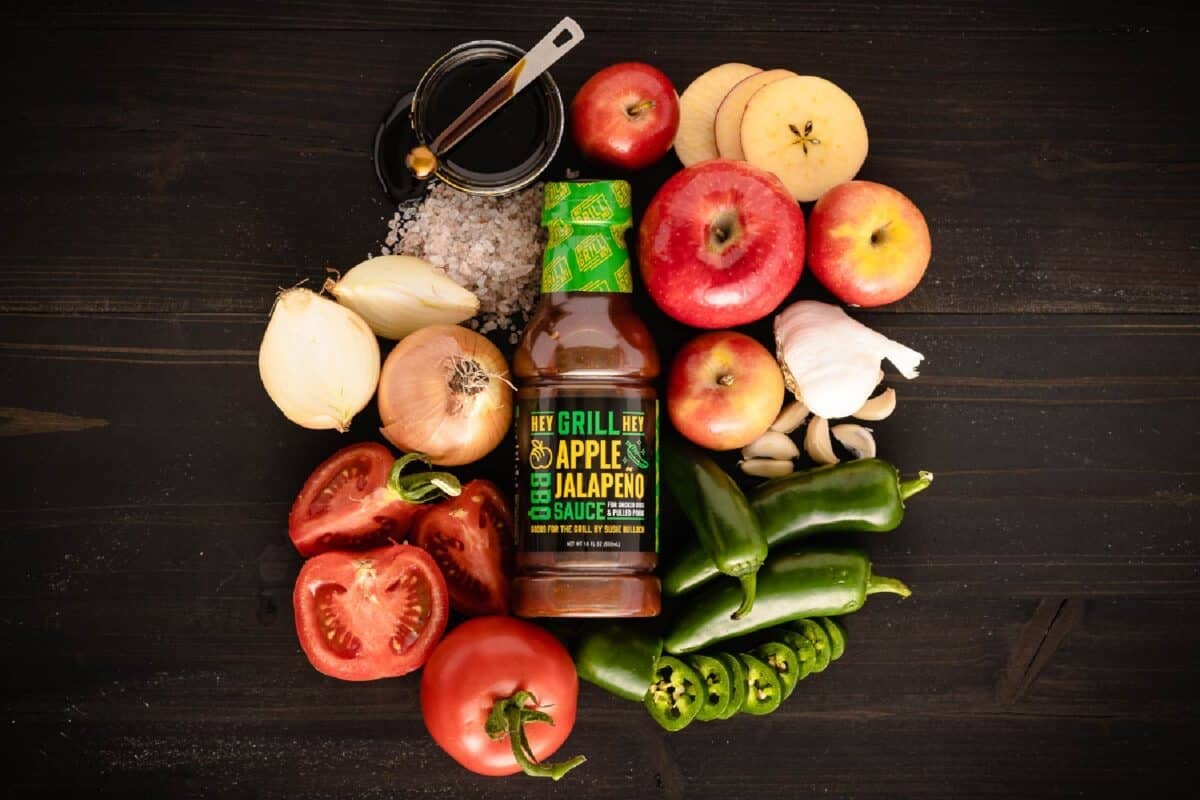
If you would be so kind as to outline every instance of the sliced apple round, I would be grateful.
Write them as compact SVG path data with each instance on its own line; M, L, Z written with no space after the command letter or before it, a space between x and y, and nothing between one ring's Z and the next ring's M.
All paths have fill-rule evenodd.
M868 134L861 111L853 99L833 82L814 76L797 76L768 83L752 95L746 107L741 126L741 144L745 157L751 164L776 174L799 202L815 201L828 189L854 178L865 160L868 150Z
M752 96L765 85L789 77L795 77L795 72L783 69L773 69L759 72L746 77L732 87L721 102L714 119L714 132L717 149L720 157L735 160L744 160L745 156L741 145L741 125L746 106Z
M741 63L726 63L713 68L696 78L685 90L680 98L680 121L674 144L677 156L685 167L718 157L713 124L717 109L731 88L749 75L761 72L759 68Z

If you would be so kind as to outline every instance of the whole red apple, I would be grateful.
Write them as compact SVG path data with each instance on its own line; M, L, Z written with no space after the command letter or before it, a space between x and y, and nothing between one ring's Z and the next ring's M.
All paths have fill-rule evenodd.
M642 169L661 159L671 147L679 122L679 106L677 94L670 79L656 68L641 62L624 62L604 68L590 78L574 97L571 108L571 128L575 142L585 157L627 170Z
M772 312L791 293L803 270L805 247L805 223L799 207L778 178L747 163L718 159L693 165L675 174L661 187L649 205L639 228L639 257L641 273L650 295L664 312L680 322L700 328L732 327L755 321Z
M850 181L832 188L819 199L810 215L808 261L811 270L821 283L843 302L853 306L871 307L893 302L909 294L922 279L931 257L931 240L925 218L909 198L894 188L868 181Z
M698 445L713 450L728 450L743 447L762 435L775 419L782 406L785 388L781 370L772 354L760 343L747 335L731 331L718 331L703 334L691 340L678 352L669 372L667 391L667 406L670 419L680 434Z

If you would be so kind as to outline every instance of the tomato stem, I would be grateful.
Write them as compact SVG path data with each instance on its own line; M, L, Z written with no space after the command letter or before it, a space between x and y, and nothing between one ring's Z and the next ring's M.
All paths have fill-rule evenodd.
M539 763L533 754L525 732L525 724L533 722L542 722L553 725L553 717L537 709L537 699L530 691L520 690L510 696L496 701L485 724L485 730L490 739L497 740L508 735L512 748L514 759L526 774L535 777L549 777L556 782L573 769L587 760L581 755L556 763Z
M458 496L462 490L459 480L449 472L429 471L403 475L405 468L416 461L428 465L432 463L430 457L421 453L409 453L396 460L392 467L388 481L389 489L407 503L419 504L437 500L447 496Z

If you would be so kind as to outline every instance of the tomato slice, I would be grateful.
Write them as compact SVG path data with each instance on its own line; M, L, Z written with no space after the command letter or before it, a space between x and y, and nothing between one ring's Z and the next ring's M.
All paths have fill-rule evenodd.
M289 514L289 535L300 554L306 557L330 550L369 548L404 539L414 518L420 513L421 506L398 497L386 484L395 459L386 446L376 443L359 443L339 450L319 465L306 481Z
M461 494L432 507L419 518L412 536L412 542L430 553L441 569L449 588L451 606L463 615L506 614L509 608L509 582L512 569L513 529L512 512L503 494L491 481L474 479L464 486Z
M395 545L362 552L330 551L309 559L301 569L292 595L299 643L313 666L326 675L348 681L362 681L407 674L423 665L445 630L448 618L447 587L434 559L421 549L407 545Z

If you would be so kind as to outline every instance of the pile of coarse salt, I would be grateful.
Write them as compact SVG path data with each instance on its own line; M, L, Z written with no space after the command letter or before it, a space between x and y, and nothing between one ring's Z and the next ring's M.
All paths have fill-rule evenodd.
M432 186L422 200L401 204L388 225L388 233L380 252L385 255L402 254L422 257L479 298L481 310L468 324L483 334L499 330L509 332L510 343L518 342L521 330L538 299L545 234L540 226L542 184L500 198L467 194L440 182Z

